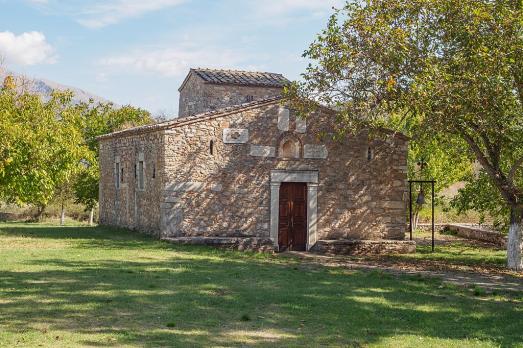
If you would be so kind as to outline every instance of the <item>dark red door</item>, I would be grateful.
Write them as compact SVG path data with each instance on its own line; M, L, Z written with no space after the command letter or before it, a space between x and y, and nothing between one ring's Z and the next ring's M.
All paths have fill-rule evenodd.
M279 235L278 239L280 251L287 250L306 250L307 236L307 215L306 204L307 200L306 193L306 183L282 183L280 188L279 201Z

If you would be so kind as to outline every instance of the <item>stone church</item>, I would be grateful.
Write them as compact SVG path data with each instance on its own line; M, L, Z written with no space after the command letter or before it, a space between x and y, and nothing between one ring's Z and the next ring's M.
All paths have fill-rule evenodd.
M283 87L290 82L282 74L228 70L191 69L179 89L179 116L171 121L127 129L99 137L101 178L100 183L100 224L125 227L152 234L160 238L179 242L263 246L280 250L360 251L365 249L405 251L404 240L406 223L407 137L385 130L381 136L371 138L365 133L334 140L329 136L337 128L334 111L322 108L300 119L286 105L281 96Z

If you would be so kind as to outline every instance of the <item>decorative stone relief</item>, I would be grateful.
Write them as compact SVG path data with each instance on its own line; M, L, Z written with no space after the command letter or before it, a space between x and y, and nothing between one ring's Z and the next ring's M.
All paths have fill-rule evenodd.
M272 146L252 145L251 144L250 150L250 154L251 156L264 157L275 157L276 155L276 148Z
M184 182L182 183L167 183L165 189L165 190L174 191L185 191L183 192L192 191L199 192L205 189L205 184L201 182Z
M319 145L308 144L304 145L304 158L313 159L326 159L328 155L328 153L327 149L325 145Z
M278 111L278 129L282 131L288 131L289 129L289 113L290 115L289 109L282 107L280 107Z
M296 117L296 132L301 133L305 133L306 131L307 125L306 118Z
M227 144L238 144L247 143L249 136L248 129L234 128L225 128L223 131L223 142Z

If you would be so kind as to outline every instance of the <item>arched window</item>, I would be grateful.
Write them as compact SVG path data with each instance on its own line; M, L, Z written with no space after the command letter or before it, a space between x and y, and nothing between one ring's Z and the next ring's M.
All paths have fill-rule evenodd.
M300 156L300 144L298 140L294 139L289 139L285 141L284 141L282 145L281 146L280 156L286 158L299 158Z

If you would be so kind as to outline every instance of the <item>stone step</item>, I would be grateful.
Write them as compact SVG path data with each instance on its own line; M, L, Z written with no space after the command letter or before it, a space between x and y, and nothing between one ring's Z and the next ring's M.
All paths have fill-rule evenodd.
M272 240L267 238L249 237L218 237L210 236L212 237L200 236L185 236L183 237L172 237L162 238L162 240L175 244L205 245L210 246L221 247L240 250L247 250L263 252L270 252L274 251L274 246Z

